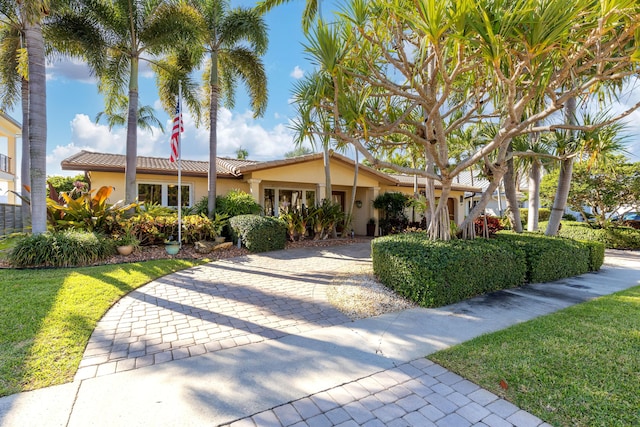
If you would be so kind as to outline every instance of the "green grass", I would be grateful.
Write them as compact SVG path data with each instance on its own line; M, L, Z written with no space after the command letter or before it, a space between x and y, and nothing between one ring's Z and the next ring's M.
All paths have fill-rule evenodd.
M483 336L429 356L434 361L508 400L553 425L572 426L623 426L640 425L640 286L625 291L571 307L562 311ZM505 390L499 386L502 379L509 387Z
M193 261L173 259L135 263L66 269L23 270L7 269L0 271L0 396L72 381L89 338L97 322L111 306L125 294L159 277L197 264Z

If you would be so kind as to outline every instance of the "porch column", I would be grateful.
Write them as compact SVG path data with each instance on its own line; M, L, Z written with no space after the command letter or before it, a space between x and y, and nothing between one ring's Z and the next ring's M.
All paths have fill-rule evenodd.
M249 188L250 193L255 201L261 205L264 211L264 201L260 194L260 184L262 180L258 179L248 179L247 182L249 184L250 190Z
M327 198L326 189L326 184L318 183L317 186L317 193L318 195L316 203L319 204L322 200Z
M379 214L378 209L374 208L373 206L373 202L378 196L380 191L380 187L372 187L370 191L371 195L371 198L369 206L370 212L370 218L374 218L376 221L376 231L373 235L379 235Z

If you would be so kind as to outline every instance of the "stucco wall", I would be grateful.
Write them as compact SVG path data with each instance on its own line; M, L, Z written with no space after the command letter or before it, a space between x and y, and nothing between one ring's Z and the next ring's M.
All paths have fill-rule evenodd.
M114 203L124 198L125 177L123 173L113 172L101 172L93 171L90 175L92 188L96 189L102 186L112 186L115 188L108 203ZM193 189L192 203L196 203L198 200L207 195L208 191L208 182L207 178L201 177L182 176L182 181L183 185L191 185ZM219 196L225 194L232 189L237 189L248 192L249 188L247 183L237 179L217 179L216 191ZM137 183L177 184L177 176L169 176L146 174L137 174Z

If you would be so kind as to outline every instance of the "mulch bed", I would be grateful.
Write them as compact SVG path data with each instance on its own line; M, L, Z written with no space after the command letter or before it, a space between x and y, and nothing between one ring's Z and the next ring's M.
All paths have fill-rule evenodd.
M194 246L190 244L184 244L177 255L168 255L165 250L164 246L158 245L141 247L129 255L125 256L117 254L93 265L115 264L136 262L160 259L206 259L212 261L237 257L251 254L246 248L238 248L234 246L226 249L213 251L207 254L201 254L195 251ZM350 244L369 241L369 239L361 238L341 238L321 240L307 240L292 242L287 242L285 250L297 248L310 247L326 247ZM0 259L0 268L12 268L2 259Z

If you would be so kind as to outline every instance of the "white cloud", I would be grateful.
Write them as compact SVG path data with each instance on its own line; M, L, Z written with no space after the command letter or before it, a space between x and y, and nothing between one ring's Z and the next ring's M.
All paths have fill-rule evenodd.
M91 71L86 62L75 58L71 59L65 58L66 59L53 61L47 63L47 80L57 80L61 78L82 82L82 83L95 84L97 81L95 77L91 75Z
M284 157L284 153L290 151L294 148L292 132L283 124L278 124L271 129L266 129L254 122L252 111L241 114L236 114L225 108L221 108L218 115L218 156L235 158L237 149L242 147L249 152L249 160L271 160ZM107 126L94 123L86 114L77 114L70 123L71 131L71 140L65 145L58 145L47 154L47 175L74 175L74 171L61 171L60 161L82 150L119 154L124 154L126 146L126 128L118 128L110 130ZM208 160L209 132L205 126L196 129L194 121L189 112L183 115L185 131L182 135L182 155L184 159L201 160ZM138 129L138 156L168 157L170 132L172 119L168 118L166 122L164 134L157 127L152 131Z
M303 70L298 66L296 65L294 69L290 74L290 76L296 79L301 79L304 75L304 70Z

